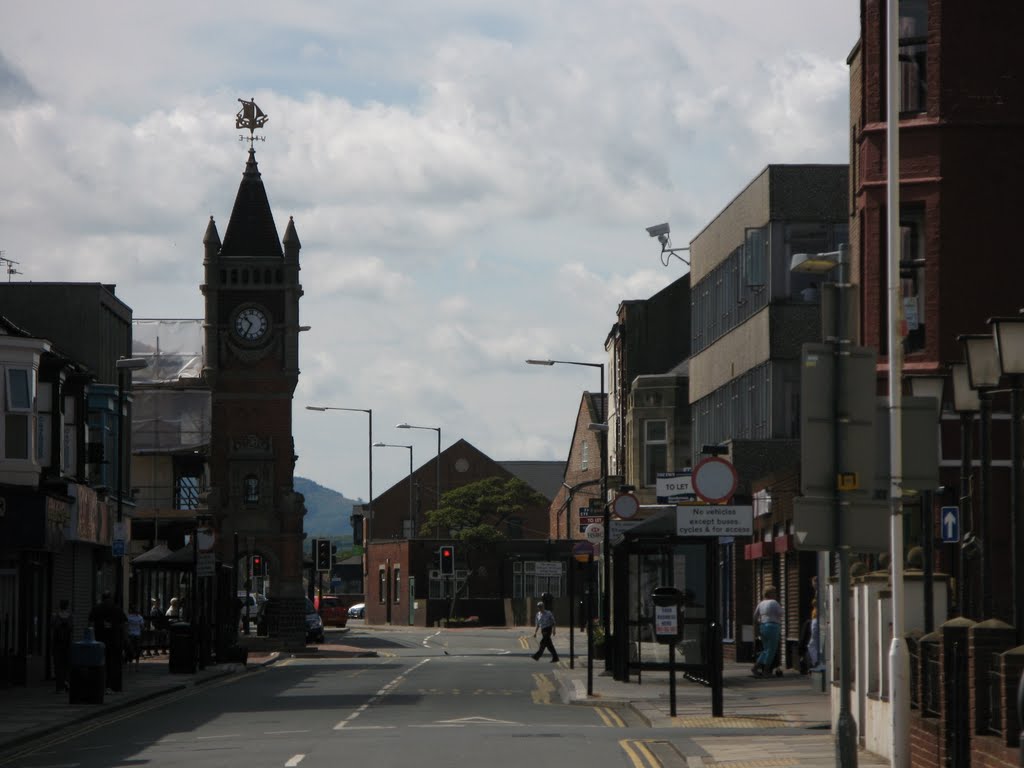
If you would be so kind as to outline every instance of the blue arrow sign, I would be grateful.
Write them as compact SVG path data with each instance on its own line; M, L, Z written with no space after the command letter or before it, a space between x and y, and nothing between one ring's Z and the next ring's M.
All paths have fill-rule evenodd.
M942 506L940 513L940 518L941 538L943 543L956 543L960 541L960 531L959 508L955 506Z

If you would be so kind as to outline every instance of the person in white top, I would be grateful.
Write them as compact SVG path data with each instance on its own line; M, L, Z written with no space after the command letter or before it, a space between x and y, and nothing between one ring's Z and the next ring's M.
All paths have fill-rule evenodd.
M762 643L762 651L758 656L751 672L758 677L770 675L779 646L782 617L782 608L776 599L777 592L774 586L767 586L763 592L763 599L756 607L754 613L755 630L760 636Z

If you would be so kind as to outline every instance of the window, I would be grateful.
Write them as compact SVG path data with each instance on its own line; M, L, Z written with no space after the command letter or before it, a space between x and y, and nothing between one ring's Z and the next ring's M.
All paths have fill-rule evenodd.
M249 504L259 504L260 498L259 479L254 475L247 475L244 480L244 503Z
M378 576L378 602L383 605L386 601L387 583L387 574L385 568L380 566Z
M393 602L398 604L401 600L401 570L399 567L395 567L393 571Z
M900 73L900 115L924 113L927 108L927 30L928 23L927 0L899 0L899 46L898 57Z
M582 443L581 448L581 452L580 469L584 471L588 469L589 463L589 441L585 438Z
M565 563L559 563L560 574L548 576L536 574L536 561L513 561L513 597L518 598L536 598L546 593L552 594L556 598L563 597L563 581L565 577Z
M198 476L182 475L177 478L175 485L175 509L182 510L194 510L199 508L199 502L200 479ZM246 490L247 494L246 499L247 503L253 503L258 502L258 481L256 491L256 501L250 502L248 498L248 485ZM249 478L246 479L248 483Z
M904 353L922 351L925 347L925 259L924 236L924 210L918 206L908 206L900 210L900 282L905 326L907 331L904 341Z
M30 369L10 368L6 370L6 411L4 421L4 457L10 459L30 459L30 452L32 415L34 379L33 373Z
M644 483L645 487L655 487L658 473L667 471L667 425L665 420L646 420L643 424L643 432L644 436L643 451Z

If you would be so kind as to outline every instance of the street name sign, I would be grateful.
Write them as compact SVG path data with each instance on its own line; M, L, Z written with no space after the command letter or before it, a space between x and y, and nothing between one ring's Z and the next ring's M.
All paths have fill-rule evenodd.
M727 505L707 505L703 506L680 506L676 507L677 535L682 537L707 536L750 536L753 532L753 508L748 505L735 506Z
M534 573L536 576L551 577L556 577L562 575L562 563L559 561L539 561L534 563Z

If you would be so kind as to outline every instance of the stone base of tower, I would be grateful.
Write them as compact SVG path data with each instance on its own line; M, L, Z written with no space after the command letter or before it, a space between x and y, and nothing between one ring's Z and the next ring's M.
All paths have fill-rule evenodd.
M266 610L266 640L276 648L281 649L301 649L305 647L307 630L305 622L306 608L306 600L304 596L294 597L272 596Z

